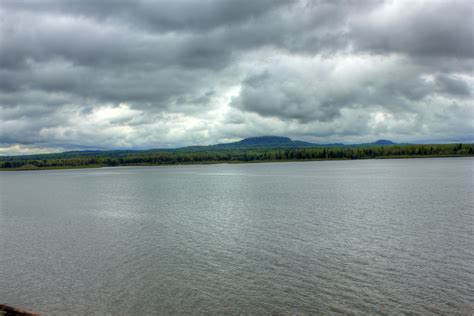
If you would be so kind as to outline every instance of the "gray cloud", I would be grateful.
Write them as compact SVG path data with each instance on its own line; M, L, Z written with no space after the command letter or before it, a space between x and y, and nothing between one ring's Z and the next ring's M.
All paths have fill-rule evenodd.
M430 78L430 68L418 65L403 57L394 57L379 59L358 55L360 56L339 56L322 59L301 59L289 58L280 61L278 65L271 64L265 72L250 76L243 81L240 95L233 99L232 106L264 116L275 117L285 120L297 120L304 124L311 121L328 122L340 116L341 110L347 108L368 110L375 107L381 107L386 111L392 113L416 113L419 109L416 105L425 102L430 102L434 98L464 98L470 96L470 87L463 80L443 74L438 74Z
M66 2L58 0L41 0L30 3L12 0L5 0L3 6L10 10L24 12L38 12L68 16L83 16L101 22L109 20L130 24L135 27L142 27L158 32L173 31L201 32L224 26L229 26L257 18L270 11L283 5L291 4L290 0L263 0L259 1L245 0L238 1L226 0L210 0L194 1L190 0L172 1L152 1L148 0L130 1L114 1L74 0Z
M474 117L472 100L474 53L472 20L473 6L470 1L436 2L417 1L412 3L384 1L190 1L71 1L43 0L31 2L5 0L0 3L0 138L1 153L32 150L41 151L46 148L142 148L210 143L257 135L276 134L323 142L337 141L346 142L371 140L382 136L400 141L464 140L472 136Z
M474 57L473 16L473 4L468 1L417 1L411 3L403 2L391 2L386 6L375 7L370 11L353 19L351 25L351 36L357 49L377 53L398 52L418 56L432 56L470 58Z
M467 83L461 79L451 76L444 74L439 74L436 78L436 82L440 90L445 93L460 97L471 97L471 89Z

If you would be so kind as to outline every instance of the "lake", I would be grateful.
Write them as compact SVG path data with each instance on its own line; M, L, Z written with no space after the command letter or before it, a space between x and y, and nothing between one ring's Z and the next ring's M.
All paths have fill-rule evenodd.
M471 315L474 310L474 158L450 158L443 159L368 160L144 167L8 172L0 172L0 302L44 314L244 314L310 314L321 313L362 314L373 313L458 314Z

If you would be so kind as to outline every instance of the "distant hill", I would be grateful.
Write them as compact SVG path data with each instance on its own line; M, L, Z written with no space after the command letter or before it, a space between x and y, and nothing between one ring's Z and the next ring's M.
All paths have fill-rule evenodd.
M213 147L221 149L230 149L234 148L236 149L248 147L254 148L255 147L262 147L269 148L267 147L276 148L292 148L313 147L318 145L312 143L301 141L294 141L287 137L275 136L261 136L259 137L254 137L246 138L240 141L229 143L212 145L207 147Z
M296 140L293 140L288 137L276 136L260 136L254 137L246 138L236 142L218 144L206 146L192 146L170 149L129 150L104 150L106 151L96 150L72 151L60 153L42 154L27 155L15 156L19 159L64 159L78 157L91 157L100 156L123 157L134 153L183 152L212 152L226 150L242 150L265 149L287 149L310 148L328 148L351 147L389 146L390 145L401 145L388 140L381 139L372 143L352 144L347 145L342 143L337 143L319 144ZM8 160L9 156L0 156L0 161Z
M382 139L380 139L374 142L368 143L351 144L345 145L343 146L347 147L363 147L378 146L382 146L401 145L409 145L407 144L395 143L395 142L388 140Z
M389 140L381 139L379 140L378 140L371 144L378 145L393 145L397 144Z
M290 138L286 137L274 136L262 136L258 137L254 137L246 138L240 141L234 143L232 144L253 145L261 145L284 144L290 144L293 142Z
M332 143L320 144L290 139L289 137L275 136L261 136L257 137L251 137L235 142L204 146L194 146L179 148L176 150L184 150L199 151L212 150L235 149L270 148L303 148L326 147L328 148L333 147L343 147L347 146L349 147L383 145L394 145L397 144L389 140L384 140L382 139L372 143L355 144L347 145L340 143Z

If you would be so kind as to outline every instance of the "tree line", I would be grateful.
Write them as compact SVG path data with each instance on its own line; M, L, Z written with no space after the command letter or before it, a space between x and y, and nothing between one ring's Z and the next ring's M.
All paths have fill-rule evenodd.
M136 151L90 152L86 154L82 152L71 153L27 156L0 157L0 168L9 169L67 168L101 166L153 165L165 165L203 163L234 162L282 161L309 160L356 159L391 158L428 157L473 156L474 144L434 144L432 145L401 145L358 147L304 148L258 148L231 150L197 151L174 150Z

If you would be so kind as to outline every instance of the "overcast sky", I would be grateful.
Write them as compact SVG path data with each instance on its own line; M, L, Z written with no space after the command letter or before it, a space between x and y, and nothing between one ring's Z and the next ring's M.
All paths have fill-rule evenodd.
M474 137L474 59L473 18L474 2L445 0L389 1L186 0L182 1L42 0L29 1L0 0L0 155L80 149L145 148L172 147L233 141L249 136L276 135L320 143L339 142L347 143L366 142L384 138L399 142L444 142L473 141Z

